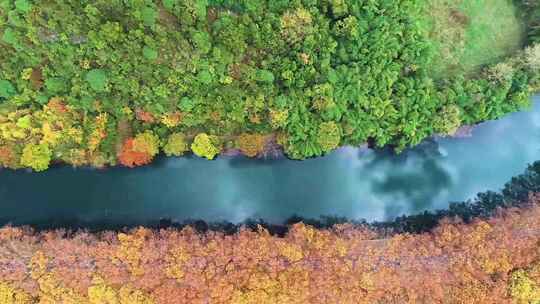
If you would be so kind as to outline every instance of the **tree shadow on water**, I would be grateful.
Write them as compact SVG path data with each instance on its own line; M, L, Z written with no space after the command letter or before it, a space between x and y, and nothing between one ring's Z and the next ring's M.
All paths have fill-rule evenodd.
M387 147L374 150L373 158L365 164L365 169L370 170L377 170L379 166L386 164L390 164L393 166L405 165L409 159L415 159L419 158L424 159L429 159L438 158L442 156L441 152L439 150L439 143L434 139L429 138L425 140L417 146L407 149L400 153L396 153L393 148ZM361 160L365 158L365 153L359 150L358 159Z

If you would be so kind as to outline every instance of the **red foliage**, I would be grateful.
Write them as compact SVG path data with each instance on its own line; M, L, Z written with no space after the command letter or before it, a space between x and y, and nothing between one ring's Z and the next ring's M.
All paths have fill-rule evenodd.
M134 168L132 167L141 166L150 163L152 159L152 156L146 153L142 152L134 151L133 148L133 138L131 138L126 140L122 148L122 150L118 158L121 164L127 167Z
M145 122L150 123L154 123L156 120L153 114L149 112L145 111L141 109L136 109L135 113L136 119Z
M50 109L58 113L63 113L67 112L67 108L66 106L60 98L55 97L50 100L47 105Z
M7 167L9 167L13 165L16 161L16 156L12 148L12 147L6 145L4 146L0 146L0 165Z

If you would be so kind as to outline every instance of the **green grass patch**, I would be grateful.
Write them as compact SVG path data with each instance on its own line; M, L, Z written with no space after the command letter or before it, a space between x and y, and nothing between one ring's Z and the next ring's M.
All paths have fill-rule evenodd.
M433 76L437 78L460 73L470 73L475 71L482 65L498 62L503 58L522 48L525 38L526 27L520 16L519 8L510 0L431 0L428 10L431 37L437 50L432 70Z

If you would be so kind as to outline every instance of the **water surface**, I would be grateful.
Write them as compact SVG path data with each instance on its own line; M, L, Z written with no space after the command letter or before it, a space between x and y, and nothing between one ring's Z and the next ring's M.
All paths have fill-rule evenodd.
M315 218L321 215L342 216L354 219L381 220L412 213L446 207L450 201L461 201L472 197L480 191L499 190L511 177L524 171L527 164L540 159L540 102L535 102L534 108L529 111L513 114L501 120L484 123L475 129L472 137L457 139L430 139L417 147L397 156L389 152L350 148L342 148L325 157L301 161L281 160L257 160L242 158L225 158L209 161L194 157L161 159L149 166L135 169L117 168L101 170L64 167L54 168L44 173L4 170L0 172L0 225L10 222L16 225L53 223L68 220L74 223L89 225L104 221L120 225L147 224L166 217L176 221L191 219L240 222L248 218L260 218L272 222L280 222L293 215Z

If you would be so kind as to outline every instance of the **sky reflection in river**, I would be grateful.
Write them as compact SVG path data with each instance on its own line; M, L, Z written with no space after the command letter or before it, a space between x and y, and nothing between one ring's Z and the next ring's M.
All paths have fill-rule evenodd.
M28 224L51 221L72 220L79 222L98 222L104 220L118 224L143 224L165 218L181 221L186 219L225 220L237 222L250 218L262 218L268 221L279 222L295 214L307 217L317 217L321 215L334 215L357 219L382 220L406 213L413 213L428 209L445 208L450 201L459 201L471 198L480 191L500 189L511 177L524 171L527 164L540 159L540 103L536 102L534 111L513 114L501 120L483 124L473 131L473 137L460 139L430 139L415 148L396 156L389 152L343 148L326 157L299 162L287 160L260 160L221 158L212 162L192 157L173 159L161 159L151 166L135 169L117 168L104 170L56 168L41 174L5 170L0 172L0 223Z

